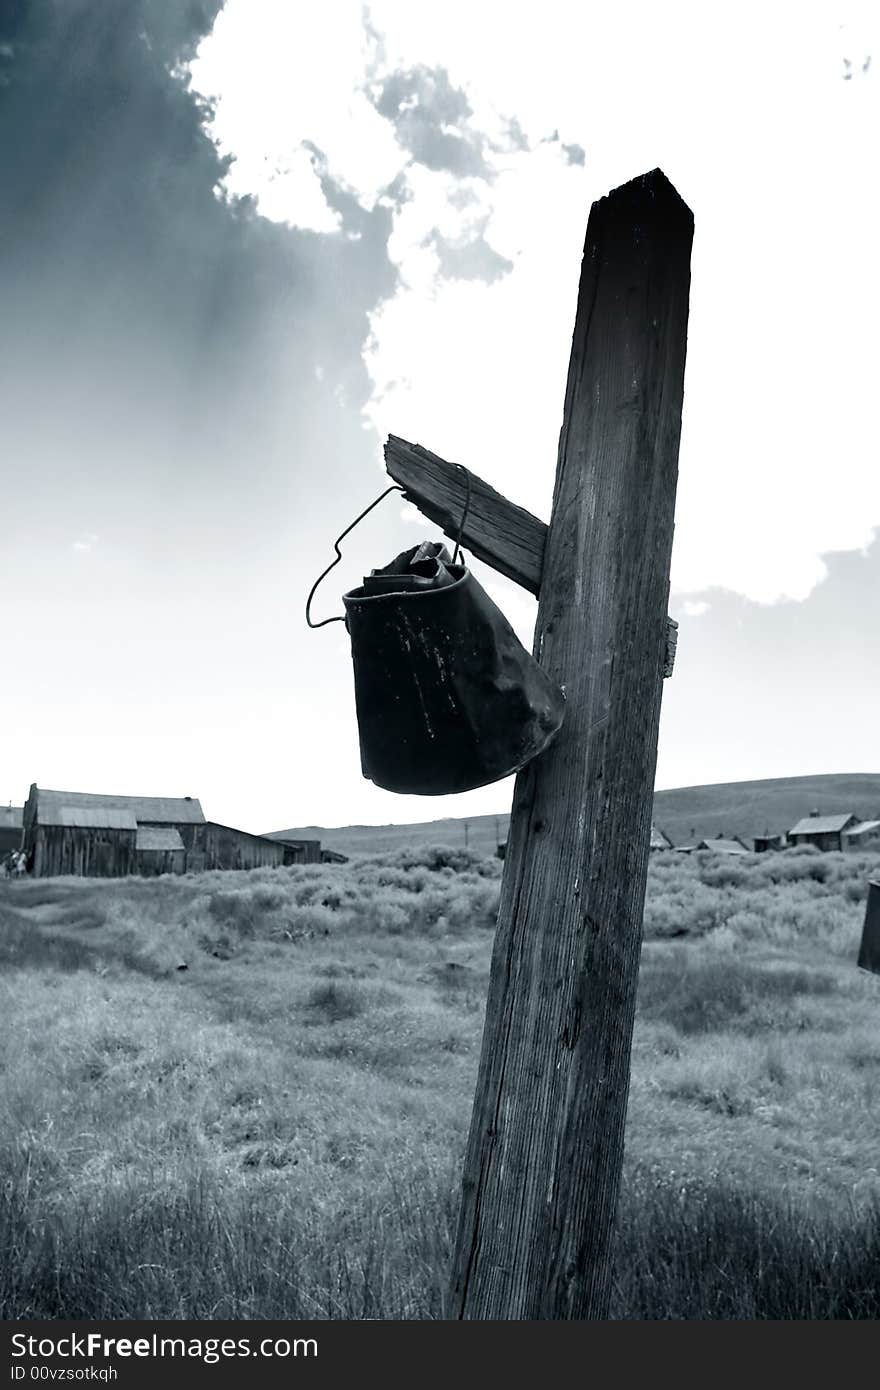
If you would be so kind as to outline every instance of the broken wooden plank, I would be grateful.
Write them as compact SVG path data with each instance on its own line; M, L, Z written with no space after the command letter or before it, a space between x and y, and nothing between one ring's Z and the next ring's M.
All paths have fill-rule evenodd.
M441 527L448 538L457 541L461 527L461 546L536 596L540 590L548 526L528 511L512 503L469 469L470 499L463 529L461 524L468 498L464 466L449 462L420 445L413 444L400 437L389 435L384 450L387 473L405 489L405 497L431 520ZM666 656L663 676L672 675L677 639L678 623L667 617Z
M470 500L461 539L462 547L537 596L539 592L547 525L526 510L510 502L474 473L470 471ZM392 478L403 487L407 498L442 529L445 535L454 541L458 536L467 499L467 484L464 470L424 448L390 434L384 450L387 471Z

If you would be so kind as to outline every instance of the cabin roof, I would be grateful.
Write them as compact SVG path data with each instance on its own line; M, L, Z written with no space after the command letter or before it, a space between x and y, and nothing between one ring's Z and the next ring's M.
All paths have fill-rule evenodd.
M704 840L699 843L698 848L712 850L723 853L741 854L750 852L747 846L735 839L716 838L711 840Z
M39 815L39 823L48 826L75 827L80 828L126 830L134 831L136 827L136 819L131 811L117 807L94 807L59 805L54 805L46 812Z
M198 798L146 797L67 792L37 788L37 822L43 824L69 824L73 822L55 819L63 809L102 810L113 809L129 812L135 822L204 823L205 819ZM93 821L82 824L97 824Z
M817 833L832 833L841 831L855 818L853 813L839 813L834 815L820 816L808 816L803 818L789 831L790 835Z
M847 830L848 837L858 836L868 834L880 828L880 819L876 820L868 820L858 823Z
M136 850L160 851L177 850L184 850L184 845L179 831L174 826L146 826L142 825L137 827L136 842Z

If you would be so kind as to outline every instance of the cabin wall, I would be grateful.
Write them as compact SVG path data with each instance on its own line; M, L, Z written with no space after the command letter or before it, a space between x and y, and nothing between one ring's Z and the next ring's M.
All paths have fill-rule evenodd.
M31 831L33 859L29 864L30 872L36 877L67 875L95 877L116 877L128 875L136 870L135 830L125 830L35 825Z
M136 865L135 872L141 876L157 876L161 874L183 874L186 866L186 855L184 849L169 849L165 850L137 850L136 855Z
M320 840L280 841L283 845L284 850L283 863L286 865L322 863L322 852Z
M880 829L860 836L852 837L845 833L843 848L849 851L863 851L871 853L880 852Z
M284 844L215 823L206 822L189 828L195 833L183 838L187 848L186 868L189 872L204 869L239 870L263 867L278 867L284 863Z
M22 845L23 830L21 826L0 826L0 857L11 851L20 849Z
M841 832L818 832L816 833L803 833L791 837L794 846L808 844L824 852L841 850Z

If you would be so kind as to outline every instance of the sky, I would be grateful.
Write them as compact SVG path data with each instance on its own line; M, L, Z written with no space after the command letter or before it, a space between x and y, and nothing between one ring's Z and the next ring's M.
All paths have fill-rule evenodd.
M341 624L309 631L303 603L342 529L386 486L381 444L393 432L470 467L512 499L548 520L585 229L591 202L637 175L661 166L696 217L670 613L681 623L675 673L664 685L657 786L880 769L876 691L880 685L880 475L876 427L878 8L862 3L620 4L478 0L287 3L283 0L117 0L14 0L0 9L0 564L5 663L0 749L0 799L21 805L31 784L81 791L198 796L209 818L257 832L297 825L410 821L508 810L513 780L452 798L393 796L361 777L349 643ZM393 494L345 542L344 559L317 594L317 617L341 612L341 592L436 529ZM474 571L530 646L536 601L476 561Z

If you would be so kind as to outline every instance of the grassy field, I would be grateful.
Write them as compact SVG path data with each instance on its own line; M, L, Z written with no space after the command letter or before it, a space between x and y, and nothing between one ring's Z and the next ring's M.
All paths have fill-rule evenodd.
M0 1073L0 1315L4 1318L441 1318L459 1172L472 1100L501 865L464 852L420 848L333 866L107 882L60 879L0 885ZM855 969L867 882L877 860L799 850L734 862L707 854L655 856L651 863L612 1309L616 1318L880 1317L880 1176L877 1149L880 981Z

